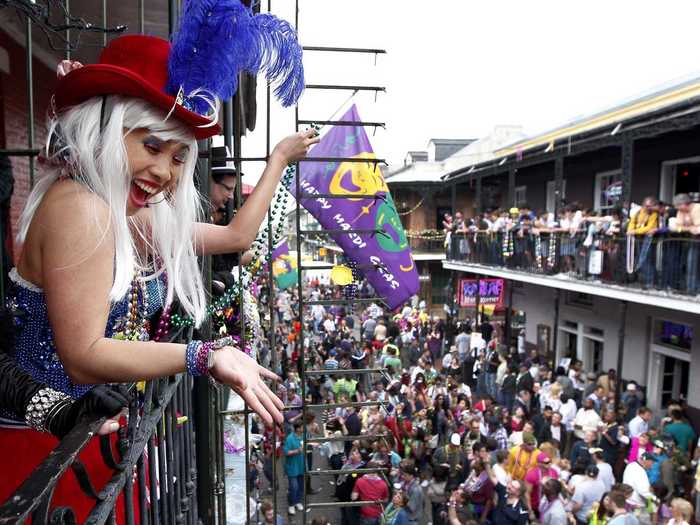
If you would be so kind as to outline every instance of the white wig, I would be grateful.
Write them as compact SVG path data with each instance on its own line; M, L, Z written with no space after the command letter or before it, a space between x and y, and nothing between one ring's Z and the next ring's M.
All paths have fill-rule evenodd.
M166 119L166 114L141 99L111 95L92 98L50 119L45 153L49 168L32 190L20 219L17 241L24 242L33 216L48 189L63 173L61 166L67 166L70 176L101 197L109 207L111 225L114 231L115 251L114 279L109 299L115 301L123 298L130 288L134 274L149 267L148 261L139 259L135 244L135 235L149 240L148 249L154 260L160 263L168 275L166 305L171 304L175 295L198 326L205 317L206 298L193 242L194 224L202 215L199 195L193 183L193 176L198 154L197 143L192 132L175 118ZM131 183L124 134L143 127L163 141L174 140L190 146L182 173L172 194L152 206L151 234L142 231L137 220L127 216L127 202ZM103 104L110 109L104 116L106 123L101 131Z

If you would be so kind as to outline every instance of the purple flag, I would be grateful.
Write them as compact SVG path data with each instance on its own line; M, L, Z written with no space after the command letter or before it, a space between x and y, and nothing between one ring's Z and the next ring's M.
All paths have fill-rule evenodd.
M300 191L302 195L329 194L349 195L349 199L304 199L301 203L319 222L325 230L376 230L378 233L334 233L330 236L343 250L348 258L360 265L380 265L363 271L368 281L391 309L399 307L419 290L419 280L415 265L404 230L379 166L373 162L302 162L300 166ZM363 127L337 126L331 128L311 151L309 157L321 157L369 159L376 158ZM347 121L362 121L354 104L340 120ZM368 198L364 195L378 195Z
M296 260L290 256L287 239L284 239L278 246L273 249L272 255L273 275L280 289L284 289L296 285L298 281L297 266Z

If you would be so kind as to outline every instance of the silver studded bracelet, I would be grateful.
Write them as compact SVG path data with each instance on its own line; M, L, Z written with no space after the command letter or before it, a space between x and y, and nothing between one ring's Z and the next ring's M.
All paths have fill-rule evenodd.
M68 395L50 388L42 388L32 397L26 408L25 417L25 421L30 427L42 432L49 432L48 428L52 417L64 406L72 403L72 399Z

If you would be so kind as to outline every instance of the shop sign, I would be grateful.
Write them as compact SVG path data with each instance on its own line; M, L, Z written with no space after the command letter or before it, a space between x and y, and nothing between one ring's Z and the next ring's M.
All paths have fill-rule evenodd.
M481 305L493 305L497 307L503 306L504 294L505 287L504 283L504 279L494 278L479 279L477 284L477 279L461 279L459 285L459 303L461 307L472 307L476 305L477 285L479 293L479 301Z

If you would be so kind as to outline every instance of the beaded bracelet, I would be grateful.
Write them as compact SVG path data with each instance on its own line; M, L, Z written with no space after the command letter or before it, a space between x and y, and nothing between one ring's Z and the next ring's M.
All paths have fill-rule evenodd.
M189 374L195 377L204 375L208 375L209 371L208 364L208 358L209 352L213 351L213 347L211 343L206 343L198 340L194 340L187 344L185 360L186 360L186 369Z

